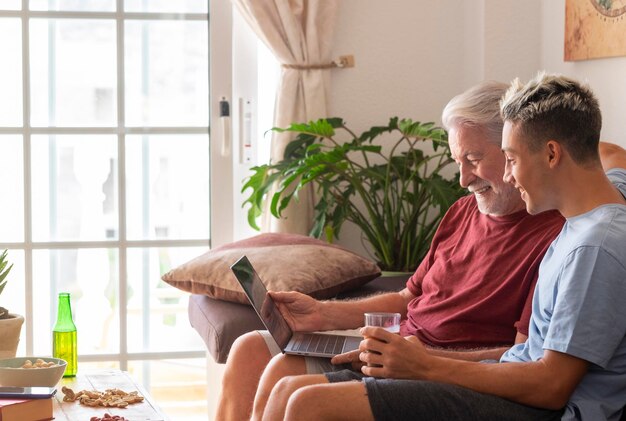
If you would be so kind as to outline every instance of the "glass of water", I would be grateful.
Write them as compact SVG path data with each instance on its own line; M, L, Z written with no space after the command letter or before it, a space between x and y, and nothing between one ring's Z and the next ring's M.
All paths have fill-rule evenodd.
M371 326L382 327L386 330L393 333L400 334L400 325L401 313L371 312L373 313L365 313L365 326Z

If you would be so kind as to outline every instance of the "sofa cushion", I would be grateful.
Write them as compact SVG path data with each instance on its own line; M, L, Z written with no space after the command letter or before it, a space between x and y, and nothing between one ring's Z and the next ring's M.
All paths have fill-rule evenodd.
M341 247L306 236L291 234L265 233L213 249L198 257L171 270L161 277L165 282L177 288L195 294L202 294L212 298L245 304L249 303L229 267L243 255L247 256L267 288L272 291L298 291L320 299L331 298L344 291L359 287L380 275L380 270L375 263Z

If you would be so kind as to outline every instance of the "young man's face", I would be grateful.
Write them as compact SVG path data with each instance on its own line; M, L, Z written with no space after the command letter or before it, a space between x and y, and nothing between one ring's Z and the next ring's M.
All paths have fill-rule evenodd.
M487 131L480 127L462 127L451 128L449 132L449 143L453 158L459 167L460 175L460 184L474 194L480 213L496 216L508 215L523 209L524 204L515 188L503 180L505 162L500 146L490 142Z
M506 163L505 167L504 180L519 190L522 200L525 202L528 213L535 214L554 208L550 204L549 194L547 190L547 185L550 179L545 167L543 157L545 155L540 152L534 153L530 152L518 127L510 122L505 122L503 132L503 136L502 149L504 153Z

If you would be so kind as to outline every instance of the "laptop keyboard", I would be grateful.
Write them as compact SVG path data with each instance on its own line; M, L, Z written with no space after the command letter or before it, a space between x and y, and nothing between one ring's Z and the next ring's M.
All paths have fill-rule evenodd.
M298 352L310 352L323 353L338 354L342 351L345 341L345 337L333 335L321 335L303 334L295 343L294 350Z

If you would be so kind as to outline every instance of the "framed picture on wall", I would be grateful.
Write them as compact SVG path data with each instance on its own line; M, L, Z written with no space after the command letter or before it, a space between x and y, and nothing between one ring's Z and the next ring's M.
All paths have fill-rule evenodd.
M564 57L565 61L572 61L606 57L626 56L626 0L566 0L565 23L565 34Z

